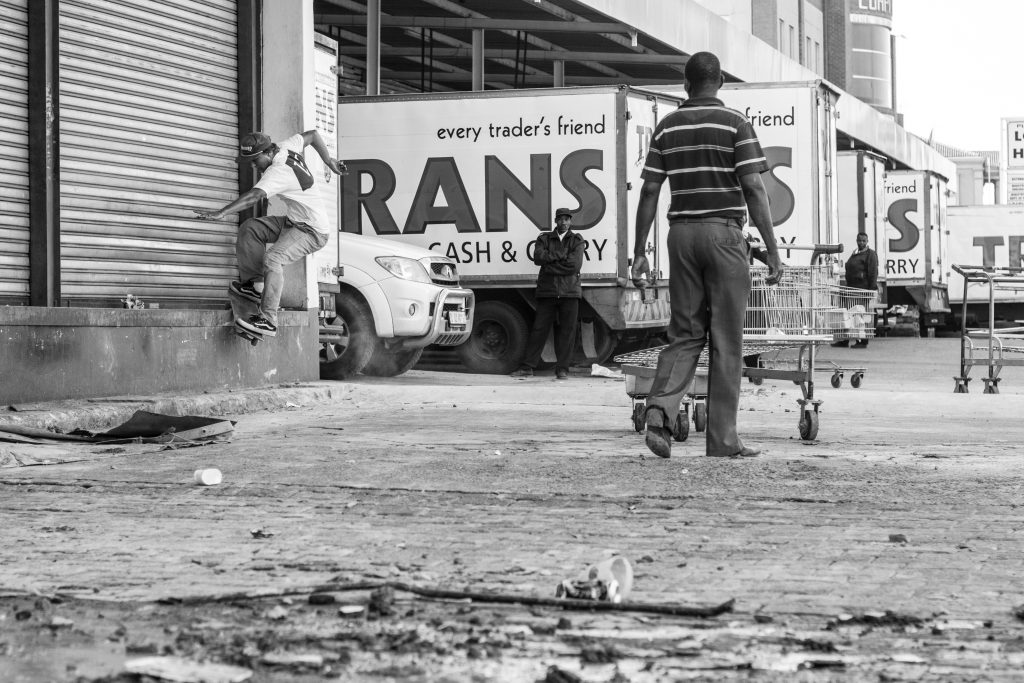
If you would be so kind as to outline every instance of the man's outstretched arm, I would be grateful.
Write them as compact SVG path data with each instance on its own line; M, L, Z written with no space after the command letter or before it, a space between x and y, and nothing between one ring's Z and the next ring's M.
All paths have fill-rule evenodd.
M238 213L247 209L257 204L266 199L266 193L261 189L254 187L243 194L235 200L219 210L213 211L194 209L197 218L205 220L220 220L229 214Z
M325 142L317 130L313 129L302 133L303 142L305 146L310 146L317 152L324 164L328 166L334 173L340 175L344 173L345 166L331 157Z

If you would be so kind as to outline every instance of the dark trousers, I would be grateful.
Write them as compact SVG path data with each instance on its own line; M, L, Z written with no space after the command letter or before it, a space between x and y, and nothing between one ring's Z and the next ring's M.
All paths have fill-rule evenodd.
M579 303L581 299L572 297L536 298L536 312L533 327L530 334L522 363L523 367L536 368L539 363L548 334L555 323L555 336L556 368L568 370L572 360L578 323Z
M669 344L659 355L657 370L647 401L647 408L661 408L672 426L682 400L694 377L699 356L705 344L709 344L708 409L706 455L733 455L744 448L736 427L743 364L742 335L745 311L751 286L747 245L738 221L712 219L702 222L692 220L671 224L668 239L671 318L668 331Z

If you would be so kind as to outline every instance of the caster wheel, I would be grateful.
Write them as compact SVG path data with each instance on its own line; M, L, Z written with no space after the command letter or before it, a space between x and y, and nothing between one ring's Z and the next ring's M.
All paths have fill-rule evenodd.
M858 388L862 385L863 373L856 373L851 376L850 384L854 388Z
M819 420L819 416L817 412L803 410L801 418L799 422L800 439L810 441L816 439L818 432Z
M749 381L756 386L762 385L764 381L763 377L758 376L756 377L748 377Z
M832 388L840 388L842 384L843 378L843 374L838 372L834 372L830 380ZM855 381L856 375L851 378L851 384Z
M677 415L674 427L672 433L674 441L679 442L683 442L687 440L689 433L689 416L685 410L681 410Z
M693 419L695 430L699 433L705 431L707 426L707 407L706 403L696 403L694 406L694 412Z
M645 426L645 406L642 402L633 406L632 420L634 429L638 433L644 432Z

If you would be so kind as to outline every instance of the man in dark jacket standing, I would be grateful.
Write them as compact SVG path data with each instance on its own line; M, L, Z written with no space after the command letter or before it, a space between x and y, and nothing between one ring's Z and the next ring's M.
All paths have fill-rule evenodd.
M877 291L878 258L875 251L868 247L868 235L861 231L856 237L857 249L847 260L845 266L845 278L847 286L872 291ZM854 343L854 347L867 347L868 339L864 338ZM833 344L833 346L847 346L850 340L846 339ZM864 297L863 306L867 307L874 295Z
M533 262L540 267L536 291L536 314L524 357L519 369L511 374L515 377L530 377L539 363L546 340L553 323L556 324L555 346L556 356L556 378L562 380L568 379L578 322L579 304L582 293L580 275L584 257L585 240L571 229L572 212L565 208L558 208L555 213L555 227L553 231L540 234L535 243Z

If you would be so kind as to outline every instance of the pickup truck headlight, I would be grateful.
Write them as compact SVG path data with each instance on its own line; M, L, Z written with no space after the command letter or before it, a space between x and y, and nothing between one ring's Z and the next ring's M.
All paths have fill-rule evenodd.
M375 259L378 264L396 277L417 282L431 283L430 277L423 264L414 259L395 256L382 256Z

